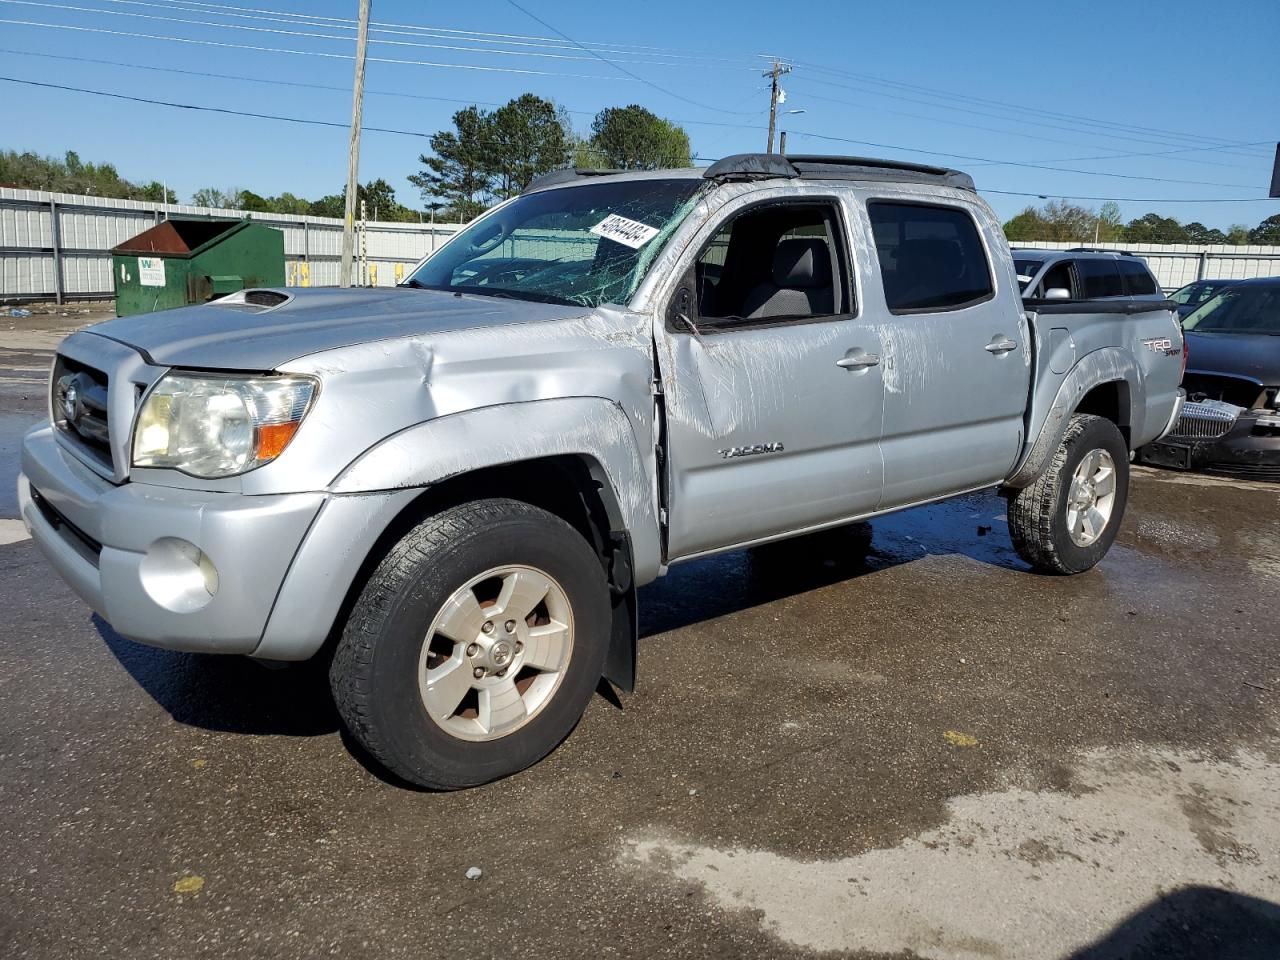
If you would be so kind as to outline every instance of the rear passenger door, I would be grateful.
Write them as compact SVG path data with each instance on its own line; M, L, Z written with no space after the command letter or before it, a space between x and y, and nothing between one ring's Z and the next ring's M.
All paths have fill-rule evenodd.
M1030 374L1027 327L1011 265L990 255L1004 246L999 227L978 204L869 198L866 207L880 269L881 287L876 308L883 317L885 402L882 443L886 477L881 508L902 506L997 482L1006 477L1021 448Z

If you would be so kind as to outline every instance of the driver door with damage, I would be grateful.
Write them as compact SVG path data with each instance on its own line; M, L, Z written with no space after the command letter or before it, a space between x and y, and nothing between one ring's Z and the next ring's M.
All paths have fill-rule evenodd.
M728 207L695 241L656 331L665 413L668 560L675 560L838 521L875 510L882 490L883 467L879 444L883 403L880 338L876 328L860 318L856 293L871 267L865 254L851 259L848 251L872 249L867 237L851 244L847 224L852 222L839 199L825 192L754 202L749 194Z

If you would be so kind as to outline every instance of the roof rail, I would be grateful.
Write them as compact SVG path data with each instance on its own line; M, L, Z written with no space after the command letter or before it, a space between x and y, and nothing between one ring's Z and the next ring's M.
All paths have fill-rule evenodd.
M1107 248L1082 246L1067 249L1061 252L1084 253L1104 253L1135 257L1139 255L1131 251Z
M565 168L552 171L534 178L523 190L522 195L545 188L572 181L579 178L613 175L628 172L622 169L600 168Z
M792 179L801 175L785 156L778 154L744 153L727 156L715 162L702 173L705 179L740 179L773 178L778 177Z
M799 172L802 177L817 179L850 179L900 181L933 183L975 192L976 188L970 175L953 169L896 160L846 156L789 154L785 157Z

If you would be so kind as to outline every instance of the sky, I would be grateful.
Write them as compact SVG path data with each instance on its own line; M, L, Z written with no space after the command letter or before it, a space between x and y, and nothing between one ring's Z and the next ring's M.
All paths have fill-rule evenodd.
M949 166L969 172L1002 219L1046 197L1072 196L1088 207L1116 197L1126 220L1150 211L1223 228L1280 213L1280 201L1224 202L1228 198L1265 198L1280 130L1280 0L1142 0L1037 4L1004 0L770 3L753 0L653 0L630 3L530 0L438 4L373 0L360 179L385 178L411 207L421 201L408 181L432 132L450 127L453 112L472 102L493 106L530 91L566 107L580 132L603 107L637 103L685 126L699 159L765 149L770 57L792 64L781 112L790 151L888 157ZM326 127L186 110L0 81L0 147L57 155L74 148L84 160L111 161L128 180L164 180L185 202L204 185L312 197L340 192L345 182L357 0L0 0L0 76L133 96L332 122Z

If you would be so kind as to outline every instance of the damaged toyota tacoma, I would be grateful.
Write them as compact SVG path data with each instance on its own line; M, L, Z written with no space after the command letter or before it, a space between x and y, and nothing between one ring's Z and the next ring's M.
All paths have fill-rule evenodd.
M442 790L480 784L532 765L570 733L603 677L629 691L635 684L637 589L678 563L993 487L1004 490L1013 545L1035 570L1066 575L1091 569L1112 545L1126 504L1131 451L1166 434L1179 413L1183 339L1172 305L1161 302L1024 302L1000 224L964 173L891 161L742 154L700 169L645 172L563 171L547 175L466 227L394 289L254 289L194 307L108 321L69 336L59 348L50 385L50 422L24 436L18 498L32 536L72 589L123 636L161 647L287 661L326 656L334 698L347 729L381 763L407 781Z

